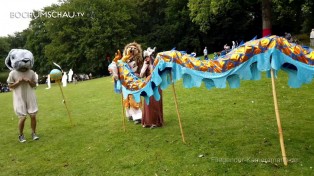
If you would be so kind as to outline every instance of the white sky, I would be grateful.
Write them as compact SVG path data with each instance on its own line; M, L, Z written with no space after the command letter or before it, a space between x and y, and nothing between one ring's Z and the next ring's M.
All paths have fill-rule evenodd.
M1 0L0 5L0 37L9 35L13 35L16 32L20 32L27 28L31 19L29 18L18 17L20 13L27 12L31 12L34 10L40 10L47 6L49 6L53 4L59 4L57 0ZM12 15L12 14L16 14L17 15Z

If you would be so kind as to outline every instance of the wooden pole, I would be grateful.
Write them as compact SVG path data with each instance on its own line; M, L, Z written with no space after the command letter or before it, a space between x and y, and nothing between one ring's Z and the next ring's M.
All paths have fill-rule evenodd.
M124 133L126 131L125 122L125 114L123 101L124 99L123 100L123 95L121 91L121 97L122 111L122 118Z
M125 116L125 110L123 100L124 102L123 96L123 92L121 87L121 97L122 113L122 120L123 128L124 132L126 132L125 121L126 117ZM118 50L118 55L116 52L116 56L117 58L113 59L115 60L115 59L119 60L121 57L120 50ZM116 74L118 74L118 78L120 79L120 75L119 68L117 69L118 73ZM115 81L114 77L113 79L113 83ZM117 56L120 55L120 58L118 58ZM116 62L117 64L117 61Z
M56 81L58 84L62 94L63 100L63 104L64 102L68 115L68 116L70 120L71 125L74 126L72 120L69 109L68 109L65 98L63 91L60 84L60 80L56 80Z
M174 81L173 83L171 72L170 74L170 78L172 83L172 87L174 95L174 99L176 108L177 115L178 117L179 125L181 133L181 135L183 143L186 143L185 140L184 134L181 121L180 115L179 113L177 99L175 90Z
M277 98L276 94L275 85L274 75L274 71L275 70L271 69L271 73L272 87L273 97L274 101L274 105L276 117L278 129L280 142L281 149L284 165L287 166L288 164L287 158L285 150L283 134L281 124L279 113Z

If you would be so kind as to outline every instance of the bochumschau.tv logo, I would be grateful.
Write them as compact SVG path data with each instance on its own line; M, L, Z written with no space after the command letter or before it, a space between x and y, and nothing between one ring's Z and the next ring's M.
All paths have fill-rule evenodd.
M45 12L39 11L41 12L10 12L10 18L14 18L18 19L23 18L39 18L43 17L48 18L71 18L82 17L86 14L83 12L65 12L49 11Z

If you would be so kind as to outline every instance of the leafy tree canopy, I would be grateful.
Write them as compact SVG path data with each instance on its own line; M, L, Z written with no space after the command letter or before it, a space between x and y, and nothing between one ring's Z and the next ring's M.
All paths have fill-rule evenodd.
M75 14L75 17L51 17L43 15L37 18L33 17L29 28L12 36L0 38L0 54L3 59L11 48L26 48L33 52L35 59L34 69L41 74L48 74L53 67L52 61L60 64L65 71L71 68L76 72L87 73L91 72L95 75L108 75L107 68L109 63L105 57L109 56L112 60L117 49L122 50L125 44L135 41L141 44L143 48L156 46L158 51L169 50L173 48L190 52L195 52L200 56L204 46L208 47L209 52L220 51L225 43L231 45L231 41L246 41L251 39L255 36L261 37L262 31L262 14L261 10L263 0L139 0L95 0L91 1L79 0L63 0L60 5L53 5L36 12L45 14L53 12ZM314 2L305 0L272 0L272 30L274 34L282 36L284 32L297 33L303 32L308 33L314 26L314 16L313 11ZM1 70L4 66L0 65Z

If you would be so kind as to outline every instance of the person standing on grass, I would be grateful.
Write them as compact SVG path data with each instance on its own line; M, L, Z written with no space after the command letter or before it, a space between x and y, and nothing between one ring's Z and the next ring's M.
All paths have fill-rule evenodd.
M203 51L204 56L204 60L208 60L208 54L207 47L205 47Z
M64 72L61 80L63 87L66 87L67 85L67 78L68 80L67 76L67 72Z
M124 62L129 66L136 76L139 76L140 74L141 69L143 65L143 61L142 50L141 45L135 42L133 42L126 45L123 52L123 56L121 56L120 51L118 51L115 57L110 65L108 66L108 70L115 80L119 79L118 76L118 71L116 63L119 59L120 60ZM134 121L134 124L141 124L142 116L142 112L141 108L142 106L142 102L136 102L133 96L134 95L128 95L126 99L123 100L123 104L125 108L126 117L127 117L129 121Z
M73 72L72 68L71 70L70 68L68 75L68 81L69 83L72 82Z
M5 60L5 64L11 71L9 74L7 81L9 88L13 90L13 107L16 114L19 118L18 126L19 132L18 140L22 143L26 142L26 140L23 133L24 129L24 125L26 120L27 115L29 115L31 120L31 127L32 131L31 135L33 140L37 140L40 138L36 134L36 127L37 123L36 116L38 109L36 97L35 92L36 82L37 84L35 72L31 69L34 63L33 55L30 51L22 49L12 49L9 53Z
M50 89L51 87L51 85L50 74L47 75L47 81L46 79L47 85L48 87L45 89Z
M150 128L152 129L158 127L162 127L164 122L163 113L163 108L162 91L159 86L155 88L159 91L160 99L157 101L152 95L149 99L149 103L148 105L145 99L142 120L142 126L145 128ZM144 61L143 66L140 73L140 77L146 77L144 78L150 77L152 73L154 68L153 64L154 62L154 58L155 48L151 49L149 46L144 52Z
M313 28L310 34L310 46L314 47L314 30Z
M108 70L115 80L119 79L117 66L116 63L119 60L128 64L128 65L136 76L141 78L145 78L150 77L153 69L153 64L154 60L153 55L155 51L155 48L148 48L144 52L144 59L142 49L140 44L134 42L126 45L124 49L123 58L121 55L119 50L113 60L112 64L109 65ZM162 92L160 88L156 88L159 92L160 96L160 100L157 102L153 96L150 97L150 101L149 106L145 101L143 111L142 113L142 100L138 103L135 101L133 95L129 95L123 102L124 106L126 110L126 116L129 120L133 120L136 125L141 123L143 127L147 128L151 128L160 127L163 125L162 98Z

